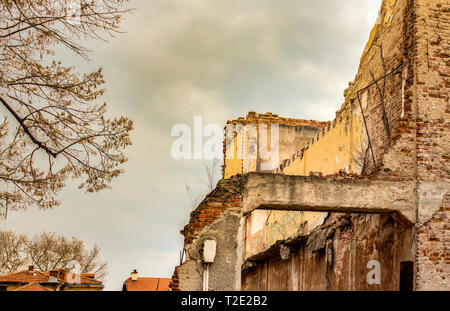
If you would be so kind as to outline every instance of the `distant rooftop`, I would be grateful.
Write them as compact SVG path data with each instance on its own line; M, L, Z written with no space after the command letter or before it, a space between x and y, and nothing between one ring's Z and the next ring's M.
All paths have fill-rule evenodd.
M134 280L130 277L125 280L123 287L123 291L170 291L169 284L171 278L162 278L142 277L138 277Z

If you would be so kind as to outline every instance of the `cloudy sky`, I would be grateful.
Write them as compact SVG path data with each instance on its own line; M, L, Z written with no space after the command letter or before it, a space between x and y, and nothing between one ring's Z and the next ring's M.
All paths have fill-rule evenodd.
M224 125L227 120L246 115L248 111L271 112L288 117L323 120L331 120L343 101L343 91L356 74L359 59L377 15L380 0L176 0L132 0L130 6L137 10L126 18L121 28L126 32L107 42L86 42L91 51L91 62L84 62L65 52L59 54L64 62L76 65L81 71L93 70L100 66L104 67L107 92L104 99L109 103L109 116L127 115L135 121L135 129L132 135L133 145L128 151L129 160L125 166L126 172L113 182L112 189L94 194L86 194L77 189L77 184L71 184L61 194L62 205L48 212L35 209L9 214L7 220L0 221L0 228L28 234L52 231L84 240L88 247L98 243L102 250L102 258L110 264L105 290L119 290L132 269L136 268L141 276L170 277L179 260L179 253L183 246L183 239L179 232L186 223L192 208L185 189L188 184L197 194L205 190L202 160L176 160L171 157L170 148L175 138L170 135L173 126L182 122L192 126L194 116L203 116L203 124L214 123Z

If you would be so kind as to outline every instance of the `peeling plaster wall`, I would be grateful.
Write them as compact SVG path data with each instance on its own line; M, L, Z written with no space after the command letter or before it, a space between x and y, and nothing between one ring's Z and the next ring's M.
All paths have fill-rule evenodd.
M323 224L325 217L329 214L326 212L297 211L269 210L259 210L254 212L260 220L264 219L264 224L257 229L259 230L246 231L246 258L263 251L270 247L278 241L299 235L297 234L307 234L320 225ZM247 227L254 227L253 220L254 216L253 213L247 219Z
M280 210L263 210L256 210L246 218L246 239L245 258L247 258L264 251L274 245L277 241L287 239L302 234L306 234L310 232L315 228L323 223L325 218L328 213L318 212L278 211Z
M450 227L449 223L450 213L450 194L447 193L441 202L441 206L426 223L421 226L418 231L418 242L416 259L417 265L416 273L417 277L416 285L418 290L450 290Z
M359 109L342 115L330 125L330 129L323 132L321 136L316 136L314 142L310 141L308 146L301 151L299 156L287 163L281 172L287 175L298 175L309 176L310 172L320 172L324 175L334 174L340 170L344 170L348 173L355 173L360 167L356 166L353 159L367 146L367 138L364 133L361 113Z

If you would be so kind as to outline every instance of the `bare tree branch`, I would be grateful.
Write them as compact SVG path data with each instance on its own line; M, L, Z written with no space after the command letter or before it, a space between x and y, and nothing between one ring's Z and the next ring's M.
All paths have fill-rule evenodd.
M206 185L206 191L199 191L196 195L191 187L191 186L186 185L186 188L188 195L190 201L193 209L195 209L203 199L205 195L214 190L221 175L221 170L220 172L221 164L219 159L212 159L212 160L204 162L203 166L204 165L206 177L206 181L201 181L202 184Z

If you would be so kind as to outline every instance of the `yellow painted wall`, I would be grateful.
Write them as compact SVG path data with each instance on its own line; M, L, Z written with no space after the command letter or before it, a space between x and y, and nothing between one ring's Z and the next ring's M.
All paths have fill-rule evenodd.
M362 163L359 159L367 147L367 137L365 133L363 119L358 105L347 105L347 109L343 109L330 125L329 130L325 129L304 152L302 157L294 159L280 172L287 175L294 175L309 176L311 172L320 172L324 175L331 175L343 170L349 173L360 173ZM314 212L286 211L258 211L257 217L249 218L247 223L246 246L245 254L247 258L259 253L267 249L278 241L283 240L303 234L307 234L322 222L327 213ZM367 94L363 93L361 97L363 110L367 104Z
M225 164L224 174L224 178L228 178L234 175L243 173L242 172L243 159L242 152L242 144L245 140L244 139L244 134L242 130L234 135L233 142L226 146L226 153L224 162Z

